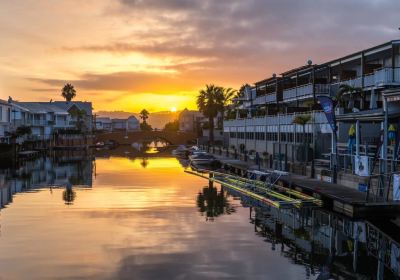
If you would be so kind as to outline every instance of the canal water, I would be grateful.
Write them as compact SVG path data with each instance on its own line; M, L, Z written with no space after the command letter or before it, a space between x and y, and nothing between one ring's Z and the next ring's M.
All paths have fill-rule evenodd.
M210 186L207 181L184 172L184 163L172 157L162 157L150 152L146 158L140 158L102 153L96 157L92 155L58 155L24 162L16 168L0 169L0 279L377 279L396 279L400 252L396 237L399 231L393 221L385 221L378 224L368 221L354 221L323 209L278 210L241 196L218 185Z

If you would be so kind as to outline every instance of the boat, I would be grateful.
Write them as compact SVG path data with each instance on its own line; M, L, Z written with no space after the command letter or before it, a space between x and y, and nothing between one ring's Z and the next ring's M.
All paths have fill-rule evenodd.
M184 145L179 145L176 149L172 151L172 153L174 156L181 157L187 157L189 153L189 152L188 148Z
M233 190L255 199L263 203L279 208L293 207L298 208L305 206L322 206L322 201L319 199L305 194L290 188L284 187L276 184L276 179L283 175L281 171L274 175L274 172L250 171L250 176L254 175L261 176L273 176L269 178L266 177L261 181L257 179L250 179L224 173L202 169L192 170L185 170L185 172L201 177L220 184ZM271 183L267 181L271 179Z
M190 160L194 160L195 159L200 155L205 155L209 154L205 151L197 150L199 151L193 151L189 157Z

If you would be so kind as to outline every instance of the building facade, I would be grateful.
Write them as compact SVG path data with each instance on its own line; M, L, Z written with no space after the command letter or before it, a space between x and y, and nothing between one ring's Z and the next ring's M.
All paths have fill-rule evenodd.
M349 138L348 132L351 125L357 125L358 142L357 153L362 145L367 146L375 143L379 140L382 127L382 118L372 118L373 115L382 114L384 108L382 92L388 89L400 87L400 41L395 40L317 65L309 61L307 65L286 71L279 76L274 75L256 83L245 90L245 95L235 100L235 104L225 116L224 125L225 145L240 150L252 151L272 155L275 159L285 155L287 160L294 161L299 160L299 148L307 142L314 149L317 157L332 152L332 131L317 101L317 96L328 96L336 100L336 116L338 127L339 150L345 153L347 149L346 144ZM301 118L309 121L303 124L298 123ZM350 88L343 94L345 86Z
M11 114L12 108L10 104L6 101L2 100L0 100L0 143L7 143L9 140L9 135L11 128Z
M198 111L190 110L189 111L186 107L180 114L178 119L179 123L179 131L186 132L197 132L202 121L203 121L204 117L202 113Z
M92 131L92 104L89 102L72 101L72 102L57 101L53 102L21 102L15 101L9 98L7 105L10 109L10 132L16 132L19 127L29 127L32 132L28 135L24 135L22 140L50 140L56 132L61 133L68 131L78 131L90 134Z
M140 123L138 119L134 116L131 116L126 119L113 119L111 120L112 124L112 131L124 130L125 131L140 131Z

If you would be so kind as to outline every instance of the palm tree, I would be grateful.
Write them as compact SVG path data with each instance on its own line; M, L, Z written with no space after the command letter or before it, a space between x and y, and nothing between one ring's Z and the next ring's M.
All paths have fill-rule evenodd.
M302 133L304 138L306 134L305 130L305 126L311 119L311 115L307 114L305 115L298 115L293 119L292 123L296 125L301 125L303 129L302 129L303 131ZM307 136L304 142L303 140L304 146L303 150L304 148L305 157L302 158L305 158L305 162L308 162L308 138Z
M220 112L222 117L218 119L218 126L221 127L223 126L223 118L226 107L232 102L233 98L237 97L238 93L238 91L231 88L222 88L221 86L222 96L219 96L223 99L219 102L223 104L223 105Z
M247 83L245 84L243 84L237 92L237 97L239 97L239 98L244 96L245 92L245 89L249 87L252 87Z
M211 84L207 85L205 89L199 91L199 95L197 97L197 104L199 111L203 113L204 116L208 118L209 128L210 134L209 132L210 143L213 144L214 140L214 118L217 117L218 113L223 111L224 103L225 100L223 88Z
M225 106L229 105L232 101L232 99L238 95L238 91L231 88L222 88L223 92L223 102L224 106Z
M76 192L71 188L66 188L63 192L62 197L63 195L63 199L66 205L72 205L76 197Z
M148 123L145 121L149 118L149 114L151 114L145 109L143 109L140 113L139 117L140 115L140 117L143 121L143 123Z
M75 125L77 130L81 132L83 132L85 129L86 131L86 126L85 126L87 114L85 110L83 108L82 110L76 109L78 110L71 111L71 116L76 119Z
M61 95L65 98L67 102L70 102L76 95L76 90L75 90L73 85L69 83L66 83L62 89L62 91Z
M357 95L361 96L362 100L361 105L363 107L365 95L362 90L362 89L357 87L353 87L347 84L341 84L335 98L338 103L343 105L345 102L345 96L348 95L349 99L348 105L348 109L353 109L354 107L354 100L356 99Z
M229 215L235 212L235 208L230 204L222 188L219 192L216 187L208 186L209 187L204 187L202 191L198 193L196 203L199 210L202 214L205 213L207 222L209 220L213 221L217 217L221 215L225 214Z

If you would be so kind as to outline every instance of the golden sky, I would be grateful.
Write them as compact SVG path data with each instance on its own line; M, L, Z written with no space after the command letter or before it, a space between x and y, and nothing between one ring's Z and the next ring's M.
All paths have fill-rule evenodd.
M152 112L172 109L195 108L195 95L207 83L214 83L222 86L237 88L244 83L252 83L268 76L304 64L309 58L318 63L399 37L397 14L400 4L398 0L343 0L333 1L321 0L317 6L314 0L297 1L251 0L245 1L233 0L74 0L15 0L0 2L0 98L5 99L9 96L22 101L60 100L60 90L67 81L74 84L78 93L77 100L93 101L95 110L121 110L137 112L144 108ZM385 14L376 16L377 8Z

